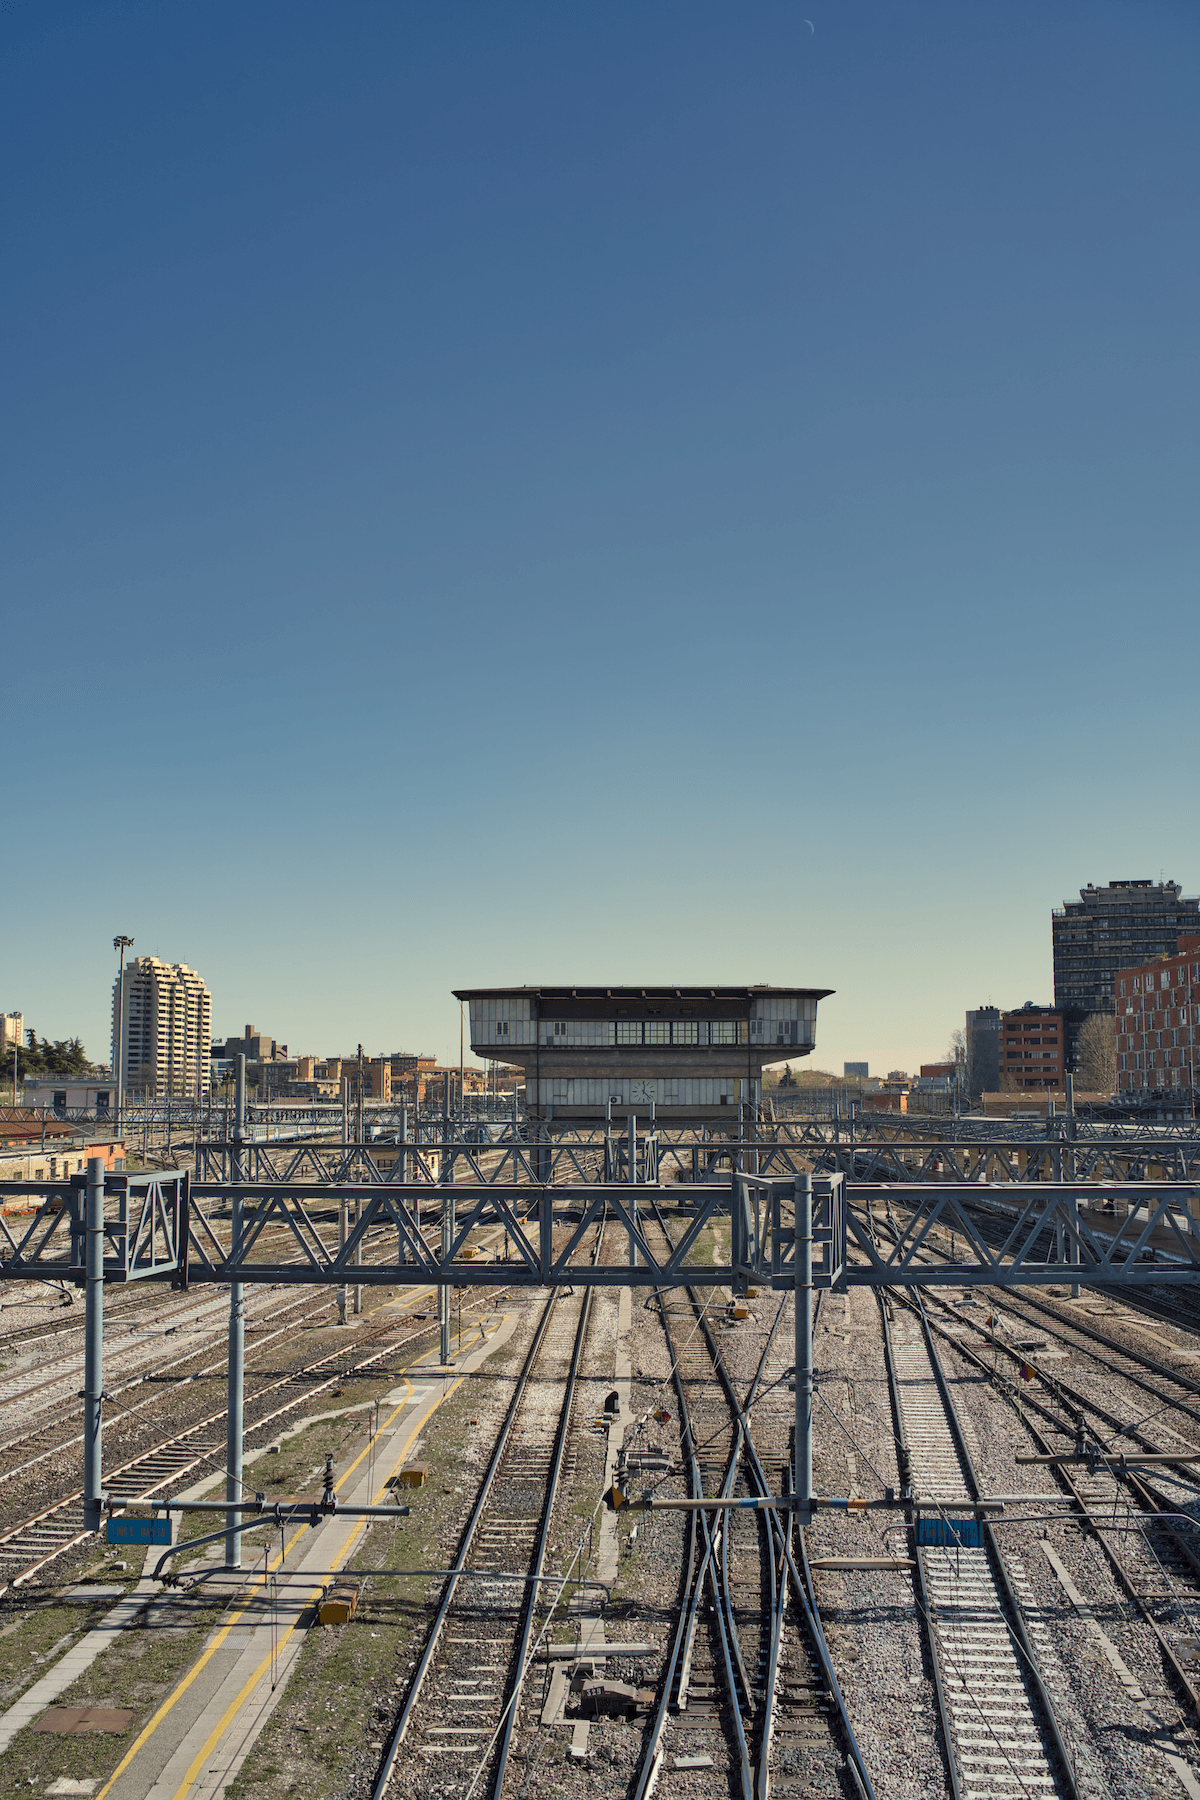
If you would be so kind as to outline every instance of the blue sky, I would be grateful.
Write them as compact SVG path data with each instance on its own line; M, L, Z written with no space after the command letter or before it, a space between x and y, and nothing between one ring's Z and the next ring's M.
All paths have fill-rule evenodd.
M453 985L550 981L763 981L828 987L815 1061L910 1067L941 1052L967 1006L1051 997L1049 910L1087 881L1165 873L1199 889L1193 695L1197 642L1198 13L1177 3L663 3L61 4L4 11L0 137L4 174L3 661L7 707L0 1005L106 1055L113 933L202 971L221 1036L252 1020L296 1049L458 1049Z

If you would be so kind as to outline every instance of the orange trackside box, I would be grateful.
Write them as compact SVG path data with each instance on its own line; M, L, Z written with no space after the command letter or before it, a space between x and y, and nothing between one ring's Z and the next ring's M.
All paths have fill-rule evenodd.
M344 1585L333 1588L319 1603L317 1609L318 1621L322 1626L345 1624L352 1618L357 1608L359 1597L359 1589L352 1585Z

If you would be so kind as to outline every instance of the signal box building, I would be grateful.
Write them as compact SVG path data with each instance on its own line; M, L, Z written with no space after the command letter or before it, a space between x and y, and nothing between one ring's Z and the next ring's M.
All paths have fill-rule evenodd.
M636 1115L675 1125L718 1124L736 1132L738 1106L758 1107L763 1068L809 1055L814 1048L817 1004L833 990L750 987L522 987L456 991L456 998L469 1003L471 1051L477 1056L516 1065L525 1072L526 1111L532 1116L568 1128Z

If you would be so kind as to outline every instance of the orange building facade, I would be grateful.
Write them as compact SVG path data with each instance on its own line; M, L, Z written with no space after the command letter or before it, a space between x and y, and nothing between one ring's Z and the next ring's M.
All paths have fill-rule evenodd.
M1200 936L1180 936L1175 954L1120 973L1116 980L1118 1092L1136 1093L1193 1087L1197 1052L1197 1028L1200 1023Z
M1063 1084L1065 1049L1065 1038L1061 1013L1055 1009L1029 1004L1015 1011L1002 1013L1000 1024L1000 1090L1027 1089L1060 1089Z

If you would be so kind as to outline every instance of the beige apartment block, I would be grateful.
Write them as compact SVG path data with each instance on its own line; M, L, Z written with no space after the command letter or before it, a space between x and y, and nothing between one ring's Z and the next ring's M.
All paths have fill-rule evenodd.
M211 1037L211 996L201 977L186 964L169 963L150 955L129 961L113 989L113 1067L128 1095L197 1097L208 1089Z
M0 1014L0 1056L6 1051L10 1053L14 1046L21 1047L24 1043L24 1016L22 1012L15 1011Z

